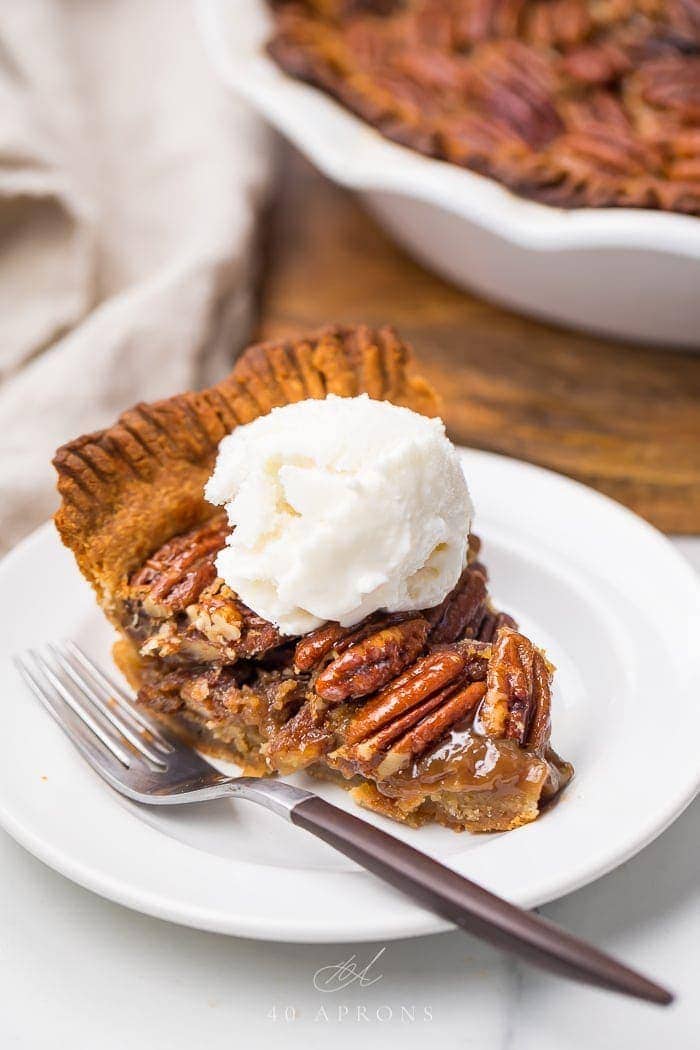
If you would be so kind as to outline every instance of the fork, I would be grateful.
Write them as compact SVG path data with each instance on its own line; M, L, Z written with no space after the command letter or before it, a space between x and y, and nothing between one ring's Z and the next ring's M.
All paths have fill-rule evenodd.
M671 992L540 916L512 905L381 829L329 803L310 792L279 779L225 776L143 711L118 684L70 640L13 658L24 681L99 776L119 793L143 805L169 805L190 803L231 796L251 801L309 831L431 911L477 937L553 973L662 1005L673 1002Z

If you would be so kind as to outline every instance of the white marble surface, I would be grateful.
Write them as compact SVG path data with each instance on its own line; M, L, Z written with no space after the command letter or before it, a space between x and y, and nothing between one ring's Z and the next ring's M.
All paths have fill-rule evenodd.
M67 1046L77 1050L174 1050L209 1045L219 1048L316 1047L375 1048L400 1040L404 1050L434 1044L442 1050L476 1047L480 1050L646 1050L661 1046L692 1050L700 1044L700 1000L696 992L700 964L700 802L696 801L663 836L631 861L603 879L543 909L554 920L668 983L678 994L678 1002L666 1011L558 980L520 966L459 932L392 944L304 946L266 944L198 932L144 917L94 896L47 869L0 831L0 1047L36 1050ZM367 977L382 975L373 985L323 993L313 987L315 971L355 956L364 966L385 946ZM700 571L700 538L677 542Z

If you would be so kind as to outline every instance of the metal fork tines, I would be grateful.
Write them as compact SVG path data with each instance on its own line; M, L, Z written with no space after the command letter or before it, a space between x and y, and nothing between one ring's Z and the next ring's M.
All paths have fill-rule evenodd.
M164 801L183 792L205 788L226 780L194 751L168 735L158 723L138 708L126 692L92 661L75 643L68 641L16 656L14 662L27 685L89 763L111 786L137 801L162 795Z
M67 641L13 657L14 662L27 685L97 773L119 792L136 801L160 804L205 800L228 794L244 795L288 817L293 805L308 794L279 781L264 781L243 777L230 778L220 773L194 750L169 733L153 718L140 709L126 692L73 642Z
M37 697L61 725L65 724L67 706L78 718L77 729L84 742L90 742L86 729L93 734L122 765L129 768L137 758L157 770L165 767L164 757L173 749L158 727L137 710L123 691L114 683L71 641L61 644L50 644L45 651L31 650L24 656L14 658L16 665L25 680ZM71 725L76 725L76 720L71 720Z

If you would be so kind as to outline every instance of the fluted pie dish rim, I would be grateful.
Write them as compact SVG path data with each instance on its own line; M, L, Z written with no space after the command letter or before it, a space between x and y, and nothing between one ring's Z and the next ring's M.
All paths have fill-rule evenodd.
M398 194L438 206L475 223L522 247L546 251L579 248L620 248L673 253L700 260L700 217L645 208L597 207L562 208L520 196L494 178L421 154L388 139L329 95L284 73L263 50L273 24L262 0L248 0L238 17L254 27L246 29L245 39L257 40L257 48L244 43L238 64L231 63L220 0L195 0L195 9L208 52L221 78L264 114L268 120L308 155L316 165L335 181L355 190Z
M322 91L285 75L263 51L271 27L264 0L238 0L235 16L226 0L195 0L196 17L210 61L225 86L247 103L332 181L356 193L392 239L423 265L451 283L525 316L599 336L697 352L700 315L696 291L700 273L700 220L696 217L641 209L589 208L566 210L522 198L489 177L420 154L388 140Z

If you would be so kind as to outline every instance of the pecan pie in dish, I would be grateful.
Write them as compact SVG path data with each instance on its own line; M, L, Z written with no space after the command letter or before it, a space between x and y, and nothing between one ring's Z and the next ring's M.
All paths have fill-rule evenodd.
M700 6L697 0L273 0L275 31L268 50L284 70L329 92L386 136L419 151L493 177L525 196L563 207L627 206L700 214Z
M479 540L470 536L465 568L455 587L437 607L403 612L375 612L348 628L331 621L302 636L289 636L246 606L217 573L216 560L230 528L225 514L204 500L204 486L211 474L220 441L235 428L286 404L333 394L348 398L364 393L429 416L438 412L435 392L412 370L409 350L390 329L329 328L306 339L253 346L244 353L229 376L214 388L131 409L110 429L79 438L58 450L55 461L62 504L55 518L59 531L121 638L115 646L115 661L138 692L138 700L201 750L236 761L247 773L263 775L304 770L350 789L357 803L413 825L435 821L459 830L507 830L532 820L570 778L572 769L549 748L552 667L543 653L489 600L486 569L479 559Z

